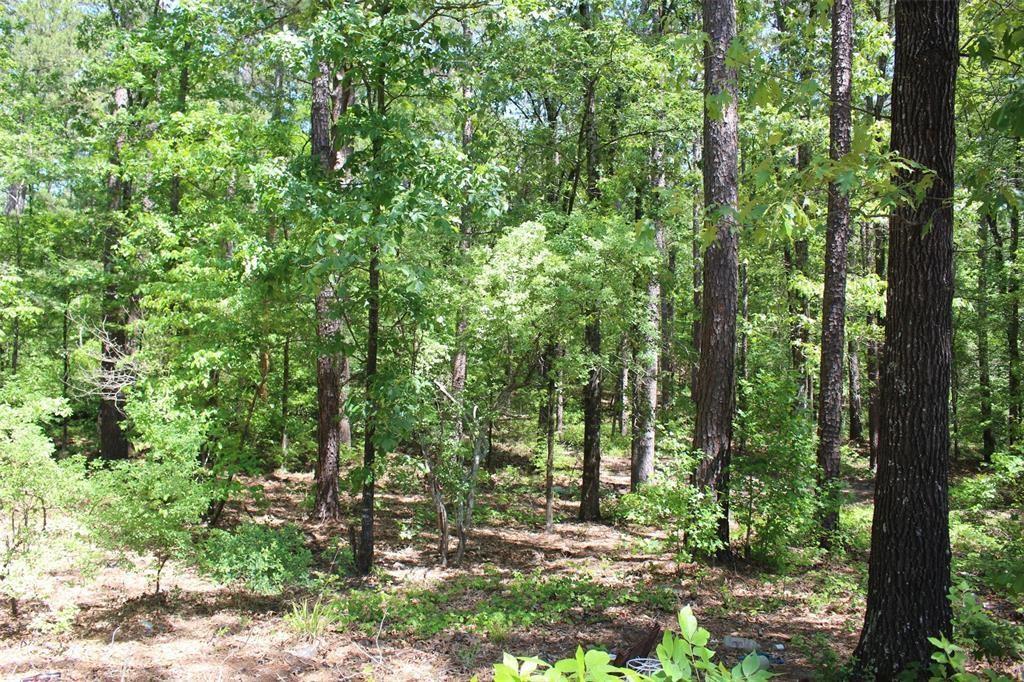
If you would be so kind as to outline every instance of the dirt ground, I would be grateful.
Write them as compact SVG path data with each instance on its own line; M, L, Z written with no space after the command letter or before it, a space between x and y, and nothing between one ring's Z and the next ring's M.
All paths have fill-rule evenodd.
M503 651L553 660L572 654L578 645L621 649L642 638L655 622L664 628L675 628L675 609L689 603L724 659L734 661L741 653L716 645L727 634L755 639L783 661L772 668L783 679L805 679L852 652L861 623L862 600L837 589L824 600L813 595L821 590L821 576L853 572L843 565L817 567L806 576L767 576L748 565L714 566L675 563L669 556L643 552L651 529L627 529L561 520L549 535L539 523L501 520L474 528L463 568L437 568L434 536L430 532L402 533L423 497L383 493L379 495L378 564L382 570L371 580L389 583L389 589L443 584L486 569L502 575L539 570L545 575L584 575L616 594L641 594L659 588L675 602L656 607L648 601L619 600L616 605L591 614L577 608L549 622L511 630L494 639L473 628L455 628L426 639L391 629L386 614L371 636L354 627L309 641L296 634L283 619L294 601L310 597L302 591L270 597L255 596L238 587L220 587L183 566L169 564L163 571L164 594L152 596L152 576L141 563L133 569L111 561L88 577L56 560L48 570L47 599L21 604L18 617L0 616L0 677L14 680L469 680L474 674L486 681ZM267 498L259 510L238 504L228 511L228 522L249 519L276 524L290 521L303 528L312 547L324 547L332 537L344 536L344 528L309 525L302 502L312 482L308 474L280 473L258 481ZM628 487L628 461L606 460L602 484L621 492ZM521 494L514 500L542 519L543 499ZM484 489L479 504L501 507L509 498ZM574 518L575 503L559 499L557 512L562 519ZM450 607L472 609L475 596L470 593ZM557 481L568 493L571 479Z

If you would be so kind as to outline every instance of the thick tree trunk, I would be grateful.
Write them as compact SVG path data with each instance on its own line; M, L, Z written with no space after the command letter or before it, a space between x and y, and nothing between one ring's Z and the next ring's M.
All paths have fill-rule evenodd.
M723 544L722 555L729 554L729 520L728 489L735 402L735 362L738 272L738 228L735 217L737 202L738 144L737 73L727 62L726 53L736 34L736 10L734 0L705 0L703 7L703 26L708 38L704 52L705 98L727 96L719 116L712 116L706 106L704 112L704 141L703 160L705 217L715 228L715 239L704 252L703 271L704 290L700 330L700 356L696 387L697 409L693 448L704 453L695 477L696 484L710 489L716 495L722 510L718 534Z
M838 528L839 502L835 489L840 473L840 449L842 436L843 355L845 340L845 303L848 242L850 237L850 198L835 181L828 186L828 210L823 294L817 458L819 469L819 484L825 496L820 523L823 544L828 545L830 535ZM853 0L835 0L832 5L831 39L832 47L831 72L830 159L838 161L849 152L851 141L851 75L853 24Z
M958 5L954 2L917 2L898 0L895 9L896 30L892 112L892 150L934 172L934 179L919 205L900 204L891 214L885 350L882 367L882 403L881 444L876 481L866 616L856 655L855 677L889 679L914 662L927 666L933 649L927 638L951 634L950 581L950 551L948 521L949 415L953 274L953 170L955 155L954 95L958 57ZM922 177L921 171L904 171L896 178L901 185L911 185Z
M982 218L978 228L978 258L977 289L975 303L977 323L975 330L976 334L979 380L979 414L982 430L982 457L985 462L990 462L996 446L993 427L991 377L989 353L988 288L988 274L989 264L988 253L989 245L988 236L995 219L989 215Z
M586 349L590 356L592 364L588 374L588 381L583 394L584 428L583 467L579 518L583 521L595 521L600 519L600 471L601 459L600 436L601 406L601 371L599 366L601 347L600 323L595 316L587 322L584 332Z

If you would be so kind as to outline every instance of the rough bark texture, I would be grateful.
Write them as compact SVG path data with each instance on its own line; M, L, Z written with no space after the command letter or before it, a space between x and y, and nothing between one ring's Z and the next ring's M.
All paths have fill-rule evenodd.
M890 679L911 663L927 662L933 649L927 637L951 634L951 610L947 596L950 585L950 551L948 525L949 414L953 273L953 169L955 154L954 97L958 50L958 5L954 2L914 2L899 0L895 8L896 33L892 112L892 150L934 172L934 181L919 206L902 204L891 213L885 350L881 371L882 421L865 621L857 651L857 676ZM897 180L902 184L920 179L920 172L903 171Z
M585 343L593 364L589 370L588 381L583 393L584 424L583 467L579 519L585 521L594 521L600 519L600 468L601 460L600 437L601 403L601 373L599 365L601 345L600 324L595 318L587 322L585 330Z
M317 339L323 347L318 353L316 363L317 399L317 432L316 497L312 517L321 521L333 520L341 517L338 484L339 464L341 391L338 353L329 348L341 332L341 324L333 310L336 296L333 286L329 281L322 286L316 297ZM332 176L334 160L333 143L331 137L332 115L331 86L331 69L325 61L317 63L317 72L313 80L310 116L310 138L313 160L318 177L325 178Z
M706 106L704 112L704 140L703 161L705 220L711 221L715 229L715 239L704 252L703 271L704 290L700 330L700 357L696 388L697 407L693 448L704 453L695 475L696 484L713 489L724 512L718 528L727 554L729 536L728 513L728 487L735 402L735 379L734 375L738 281L738 241L735 214L737 203L738 144L737 73L726 62L726 53L736 33L736 12L734 0L705 0L703 8L703 28L708 37L704 55L705 97L727 96L719 117L712 116Z
M828 545L828 536L838 527L838 500L834 494L840 472L840 449L842 438L843 359L845 339L845 303L848 242L850 237L850 198L835 181L828 186L828 209L824 271L818 423L818 449L819 483L825 496L820 525L824 542ZM831 40L832 47L831 68L830 158L836 162L849 152L851 141L851 75L853 20L853 0L835 0L832 5Z

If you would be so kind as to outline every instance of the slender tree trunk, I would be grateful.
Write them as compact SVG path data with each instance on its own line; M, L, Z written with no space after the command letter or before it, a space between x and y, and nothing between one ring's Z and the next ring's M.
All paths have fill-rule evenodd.
M880 444L881 416L881 370L884 342L871 341L868 372L871 383L869 395L869 417L868 421L869 439L869 463L872 470L876 468ZM876 223L869 230L874 234L873 245L873 260L876 277L885 282L887 275L887 254L888 242L886 234ZM870 316L869 323L873 326L885 327L884 314L878 313Z
M546 422L544 426L546 453L545 486L545 528L548 533L553 532L554 482L554 431L555 389L554 372L550 360L546 366L547 385L546 390ZM585 462L584 467L584 480L586 480L587 471ZM554 357L553 350L548 357L553 361Z
M849 438L853 443L861 443L863 438L862 410L863 412L860 378L860 371L859 344L855 338L850 338L848 345L848 384Z
M600 519L600 470L601 460L600 437L601 403L601 371L599 366L601 346L600 326L596 318L592 318L587 324L584 331L586 345L592 364L588 374L588 381L583 394L584 424L583 468L579 518L583 521L595 521Z
M289 396L291 376L290 369L290 353L291 337L289 334L285 339L282 354L282 377L281 400L281 449L283 457L287 457L289 446L288 426L289 410Z
M697 408L693 448L704 453L695 475L695 484L710 489L717 496L722 512L718 532L723 556L729 555L729 478L735 402L735 363L738 274L738 228L736 224L738 155L737 73L727 62L726 53L736 35L736 10L734 0L705 0L703 7L703 28L708 37L704 55L704 99L725 95L720 117L712 116L706 106L704 112L704 192L705 216L715 231L715 239L705 251L703 265L704 292L701 318L700 356L696 390Z
M892 111L892 151L934 172L934 178L919 205L900 204L891 212L885 348L882 369L881 444L876 481L866 616L856 655L855 677L890 679L914 662L927 666L933 649L927 638L951 634L949 529L948 524L949 418L953 275L953 170L955 155L954 101L959 48L958 5L954 2L916 2L898 0L895 7L896 29ZM896 179L901 186L911 185L922 177L922 171L903 170Z
M1009 249L1006 260L1007 274L1008 314L1007 325L1009 409L1008 416L1008 445L1015 445L1018 439L1021 423L1021 393L1020 364L1020 308L1018 260L1020 215L1018 208L1011 208L1010 216Z
M693 194L691 253L693 300L693 319L691 329L692 356L696 359L691 363L689 370L690 396L692 401L696 404L697 398L697 377L700 359L700 317L702 310L703 275L702 252L700 238L701 228L700 209L703 199L698 187Z
M850 237L850 199L835 181L828 186L828 212L824 274L820 374L820 394L818 416L818 449L819 483L826 499L820 521L823 545L830 545L830 536L838 527L839 501L834 488L838 485L842 430L843 354L845 339L845 298L848 242ZM851 76L853 20L853 0L835 0L832 5L831 109L830 114L830 159L838 162L849 152L851 141Z
M676 285L677 251L676 246L669 246L667 250L667 269L662 279L660 291L661 297L661 314L660 319L661 331L660 368L661 386L659 398L659 408L663 414L672 407L675 398L676 378L675 335L675 291Z
M312 517L321 522L340 518L341 513L338 484L339 466L341 393L338 352L330 346L336 343L341 330L341 323L335 311L336 296L333 284L329 281L322 285L316 297L317 338L320 345L316 361L317 401L317 432L316 497ZM334 146L331 138L332 116L332 69L325 61L319 61L312 85L311 120L310 134L311 150L319 179L329 180L332 176L335 160Z
M368 319L367 357L365 372L367 413L364 432L363 473L364 478L361 503L361 528L356 563L358 572L363 575L368 575L372 568L374 559L374 505L375 485L374 470L376 451L375 442L379 407L374 384L376 379L378 360L379 317L380 301L380 278L379 245L373 245L369 262Z
M990 462L996 446L993 428L991 377L989 355L988 290L989 246L988 236L995 219L992 215L985 215L978 226L978 258L977 289L975 303L977 321L976 332L979 381L979 414L982 430L982 457L985 462Z

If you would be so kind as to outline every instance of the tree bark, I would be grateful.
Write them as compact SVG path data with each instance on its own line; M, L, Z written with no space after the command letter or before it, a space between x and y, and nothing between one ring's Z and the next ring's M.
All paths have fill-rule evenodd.
M341 394L338 352L330 347L337 342L341 329L341 323L333 309L336 302L335 287L328 276L328 281L322 285L316 297L317 339L321 347L316 360L317 402L317 432L316 497L312 517L320 522L338 519L341 515L338 484L339 468ZM331 135L332 121L332 68L324 61L319 61L312 83L310 142L317 177L326 180L332 178L334 165L334 148Z
M992 397L989 349L988 293L989 245L988 236L995 222L994 216L987 215L982 218L978 228L978 258L977 289L975 301L977 324L975 330L976 334L979 380L979 417L982 430L982 457L984 462L990 462L996 446L993 428Z
M951 635L950 554L948 520L949 416L953 275L953 172L955 156L954 96L959 47L957 2L896 1L895 12L896 35L892 109L892 151L934 172L934 179L920 204L901 203L891 212L889 228L889 258L885 349L881 373L882 418L865 621L857 651L854 678L890 679L914 662L927 666L933 648L927 638ZM922 171L902 170L896 180L904 187L921 179Z
M848 402L849 438L852 443L861 443L863 438L862 410L863 412L860 378L860 371L859 344L855 338L850 338L848 345Z
M843 355L845 340L845 304L848 242L850 237L850 198L836 182L829 182L820 363L817 458L819 469L819 484L824 495L820 525L823 544L830 545L830 535L838 528L839 502L835 489L840 473L840 448L842 436ZM832 47L831 68L830 157L836 163L849 152L851 141L851 97L853 18L853 0L835 0L832 5L831 38Z
M588 374L588 380L583 394L584 426L583 467L581 489L581 499L579 517L581 521L596 521L600 519L600 471L601 459L600 436L601 406L601 371L599 366L601 346L600 326L596 317L588 321L584 332L586 347L592 364Z
M735 362L738 274L738 228L736 224L738 154L737 73L727 62L726 53L736 34L736 10L734 0L705 0L703 7L703 31L708 35L704 55L704 98L723 97L720 117L712 116L706 105L704 111L704 194L705 218L715 229L715 239L705 251L703 265L704 294L701 318L700 357L696 388L697 408L693 449L704 453L695 475L695 484L709 489L715 494L722 511L717 535L723 544L721 555L729 555L729 478L735 402Z

